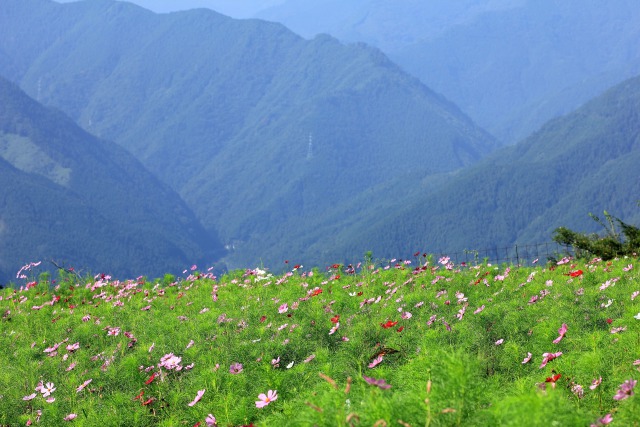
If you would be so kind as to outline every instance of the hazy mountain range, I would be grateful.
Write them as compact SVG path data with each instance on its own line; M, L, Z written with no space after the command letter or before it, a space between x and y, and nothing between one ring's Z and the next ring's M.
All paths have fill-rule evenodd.
M232 0L133 0L133 2L160 12L207 7L238 18L253 17L281 23L307 39L323 32L346 42L363 42L379 48L401 67L418 78L426 85L455 103L478 124L506 143L514 143L527 136L548 120L571 111L616 83L640 73L640 8L635 0L616 0L604 3L599 0L428 0L248 0L240 2Z
M45 108L28 97L15 85L0 77L0 224L0 284L7 282L23 264L39 260L50 267L49 261L86 273L115 272L132 277L143 274L179 273L193 262L218 260L224 253L221 243L213 236L208 234L178 195L150 174L137 160L116 144L101 140L80 129L74 122L58 111Z
M85 243L84 258L67 251L71 262L121 271L134 255L119 256L119 245L130 244L136 232L170 243L182 235L182 252L157 256L182 266L187 258L213 260L234 268L259 264L276 267L289 258L314 264L357 259L369 248L384 257L435 246L451 249L475 245L508 244L525 239L548 238L553 225L583 225L590 209L606 208L622 215L633 215L634 195L609 182L638 182L635 170L622 161L637 154L634 130L637 81L631 81L569 116L554 121L517 146L502 149L496 139L473 122L457 106L396 65L378 49L362 44L344 44L326 34L307 41L281 25L257 20L237 20L203 9L159 15L131 4L102 0L63 4L47 0L0 0L0 74L17 84L37 102L61 110L86 131L100 137L86 147L113 141L136 157L145 177L155 177L176 191L155 182L140 183L143 195L111 194L112 218L125 217L130 201L140 197L145 228L137 228L133 219L112 233L111 251ZM90 192L75 190L77 198L103 197L102 183L114 178L109 174L85 178ZM50 162L54 175L39 175L62 193L67 190L57 180L71 167ZM32 143L11 135L11 152L26 158ZM33 171L16 168L15 155L7 183L35 177ZM34 235L23 243L26 250L51 239L51 234ZM478 12L478 16L513 10L493 1L494 7ZM88 215L87 231L107 223ZM15 198L4 209L17 217ZM56 125L50 122L41 135L55 134ZM181 206L182 223L168 206ZM148 257L127 271L145 269ZM97 255L118 258L105 264ZM69 119L60 117L61 127L69 127ZM42 213L36 212L30 221L36 222ZM221 257L220 242L227 248Z

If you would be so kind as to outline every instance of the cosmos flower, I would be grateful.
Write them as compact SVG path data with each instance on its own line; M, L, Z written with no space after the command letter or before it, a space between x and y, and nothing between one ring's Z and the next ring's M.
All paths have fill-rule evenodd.
M49 382L41 388L41 392L43 396L43 397L47 397L51 395L56 389L56 388L52 382Z
M615 400L622 400L626 399L634 394L633 389L638 381L631 379L626 381L620 385L615 396L612 398Z
M558 344L564 337L568 329L567 324L563 323L559 329L558 331L559 335L556 339L552 340L554 344Z
M232 363L230 366L229 372L232 374L238 374L242 372L243 370L243 365L239 363L235 362L237 363Z
M540 366L540 369L544 368L547 364L549 362L562 355L562 352L558 352L554 353L543 353L543 360Z
M195 397L193 401L188 404L188 406L192 407L193 406L201 399L204 394L206 390L204 389L197 391L196 397Z
M391 385L387 384L385 380L383 379L377 379L363 375L363 379L369 384L374 385L380 388L381 389L387 389L391 388Z
M211 414L208 414L205 420L206 425L209 427L215 427L217 422L216 418Z
M263 408L268 405L273 401L277 400L277 391L275 390L268 390L267 394L261 393L258 397L259 400L255 402L256 407L259 408Z

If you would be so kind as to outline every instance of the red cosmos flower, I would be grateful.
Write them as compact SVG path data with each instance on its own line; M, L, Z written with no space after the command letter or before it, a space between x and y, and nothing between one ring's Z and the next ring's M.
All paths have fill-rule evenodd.
M386 329L394 327L398 322L396 321L394 322L390 320L385 323L381 323L381 326Z
M547 377L545 381L545 382L550 383L554 383L559 379L560 379L562 375L560 374L556 374L551 377Z
M611 318L607 318L606 321L608 324L611 324L613 320Z
M312 296L316 296L322 293L324 291L320 288L319 288L315 290L314 290L312 294L310 295Z
M572 271L568 273L566 273L564 274L573 277L578 277L584 274L582 270L575 270L577 271Z
M338 269L342 266L339 264L334 264L330 267L334 269Z
M156 372L154 372L149 379L145 381L146 386L147 385L150 384L154 380L156 376Z
M404 326L402 326L396 330L398 331L396 332L402 332L404 328Z
M363 294L362 290L361 292L359 292L358 291L357 296L362 296Z
M152 402L156 399L152 397L152 398L149 399L144 402L140 403L143 405L141 406L146 406L152 403Z
M339 320L340 316L338 315L335 316L330 319L333 324L334 322L334 324L339 322Z
M263 323L267 318L264 314L262 317L261 315L260 322Z
M137 396L133 398L134 402L136 400L142 400L142 396L144 395L144 390L142 390Z

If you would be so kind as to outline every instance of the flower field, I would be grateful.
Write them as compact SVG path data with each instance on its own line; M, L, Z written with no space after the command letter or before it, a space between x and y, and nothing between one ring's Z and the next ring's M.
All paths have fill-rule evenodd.
M194 266L179 277L119 281L103 274L83 279L64 271L54 280L46 274L38 275L38 263L29 264L18 272L15 288L0 289L0 425L151 426L526 426L640 426L640 401L636 384L640 374L640 274L635 257L611 261L567 259L533 267L454 264L447 258L434 259L417 253L414 259L309 269L296 265L280 276L261 269L231 272L219 278Z

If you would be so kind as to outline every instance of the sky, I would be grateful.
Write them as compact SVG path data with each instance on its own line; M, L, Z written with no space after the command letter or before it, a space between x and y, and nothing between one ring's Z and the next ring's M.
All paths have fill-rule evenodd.
M127 0L131 3L134 3L140 6L158 13L163 13L181 10L186 10L196 8L208 8L234 18L250 18L254 16L259 12L270 7L284 3L286 0ZM56 0L57 2L64 3L72 2L77 0Z

